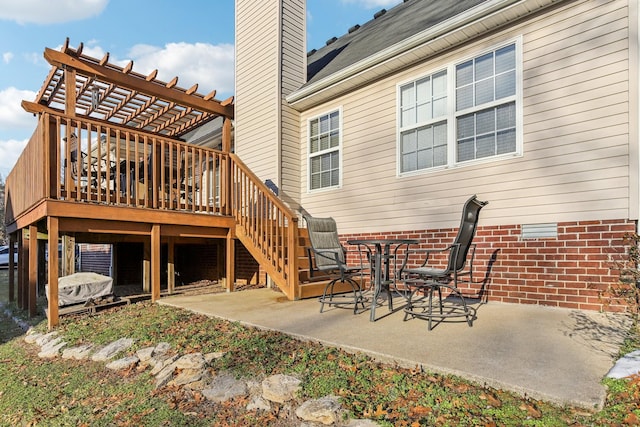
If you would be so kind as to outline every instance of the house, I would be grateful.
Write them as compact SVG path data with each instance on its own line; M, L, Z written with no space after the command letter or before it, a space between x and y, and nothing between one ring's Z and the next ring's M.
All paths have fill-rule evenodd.
M490 300L592 310L621 310L624 303L603 297L619 276L613 264L625 252L624 235L636 231L639 205L638 164L638 2L634 0L407 0L328 40L325 46L305 52L305 2L301 0L275 0L260 2L236 0L236 40L235 151L262 180L269 179L313 216L334 216L344 239L399 236L422 239L424 248L444 246L453 240L463 203L472 193L491 202L481 214L474 264L480 281L468 291L483 292Z
M114 244L115 281L131 270L140 271L143 288L157 301L165 271L167 291L172 291L177 248L206 245L210 251L195 250L192 258L219 276L231 291L242 266L258 267L290 300L315 296L323 286L308 280L302 212L336 218L343 239L382 236L419 238L424 248L443 246L453 240L463 202L473 193L490 202L481 214L474 264L478 280L467 289L491 300L593 310L621 310L624 303L606 298L608 286L618 281L613 262L625 253L624 234L636 231L638 216L638 5L636 0L408 0L328 41L325 47L307 52L305 44L305 0L236 0L236 94L226 101L179 86L177 78L167 82L109 62L109 57L91 58L66 43L60 51L45 49L45 59L53 66L35 101L23 101L24 110L39 116L38 127L7 180L7 231L19 250L17 298L20 306L35 311L39 243L27 236L45 232L49 246L62 237L78 242ZM49 327L57 325L57 262L49 262ZM218 122L217 142L207 143L206 124Z

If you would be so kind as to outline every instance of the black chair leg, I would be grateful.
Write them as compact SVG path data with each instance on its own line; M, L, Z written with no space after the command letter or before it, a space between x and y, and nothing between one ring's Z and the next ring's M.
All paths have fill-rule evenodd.
M333 280L326 285L324 289L323 294L319 301L321 302L320 312L322 314L325 304L332 304L339 305L354 304L354 314L357 314L358 310L358 305L361 305L363 310L365 309L364 300L360 287L353 279L347 278L343 280L337 279ZM351 301L342 295L335 297L334 290L335 284L339 281L342 283L348 283L352 288L353 297ZM343 298L343 300L339 300L336 298Z

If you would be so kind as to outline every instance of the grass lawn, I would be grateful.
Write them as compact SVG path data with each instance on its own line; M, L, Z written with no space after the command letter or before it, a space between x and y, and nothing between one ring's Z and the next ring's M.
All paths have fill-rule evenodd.
M609 392L606 408L594 414L579 408L561 407L468 382L460 378L400 368L376 362L363 355L354 355L313 343L301 342L282 334L254 329L169 307L141 302L102 311L90 316L62 317L59 330L71 346L85 342L104 344L121 337L132 337L136 343L132 351L167 340L178 352L226 352L225 356L214 363L215 372L229 371L238 376L259 381L269 375L283 373L295 376L302 380L302 391L294 406L306 400L332 394L340 397L343 407L355 418L367 418L388 426L451 426L468 425L491 426L601 426L640 425L640 379L606 380ZM146 368L117 373L104 369L104 364L89 361L43 360L36 356L37 346L24 343L23 334L7 317L0 313L0 426L26 425L43 426L75 425L98 426L126 425L145 426L172 425L206 426L217 425L278 426L301 425L286 405L273 404L271 412L246 411L247 399L239 398L223 404L211 404L196 393L173 387L154 390L154 380ZM47 321L35 319L37 329L45 331Z

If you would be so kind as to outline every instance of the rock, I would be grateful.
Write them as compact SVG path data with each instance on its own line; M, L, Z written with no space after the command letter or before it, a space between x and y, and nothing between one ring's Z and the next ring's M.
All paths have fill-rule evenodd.
M171 345L169 343L165 342L161 342L156 345L153 352L153 355L164 355L171 349Z
M94 361L106 361L112 358L119 353L127 349L133 345L133 340L126 338L121 338L104 347L92 355L91 359Z
M148 347L141 349L137 350L136 354L139 358L140 362L145 363L149 362L152 358L154 350L154 347Z
M265 399L261 396L254 396L247 406L246 409L249 411L270 411L271 409L270 402Z
M214 360L222 358L226 353L227 352L215 352L211 353L208 353L204 355L205 361L207 364L208 366Z
M198 381L200 381L205 372L204 369L185 369L180 372L173 380L171 383L179 386L183 386Z
M106 368L112 370L123 370L128 369L136 365L140 360L137 356L128 356L111 362L106 365Z
M36 332L32 329L30 329L28 333L26 335L24 339L25 342L31 344L35 343L37 339L41 338L44 334L37 332Z
M93 348L93 344L86 344L64 349L62 353L62 358L65 359L86 360L89 356L90 353Z
M159 374L164 368L164 367L174 363L179 357L178 355L176 355L166 358L162 357L161 359L159 358L153 357L151 360L154 366L150 373L151 375L155 376Z
M200 353L191 353L182 356L175 362L178 369L198 370L202 370L205 366L206 362L204 356Z
M193 390L197 390L201 391L209 386L213 378L213 376L209 370L203 370L202 375L200 379L196 381L190 382L184 385L184 387Z
M325 425L331 425L339 421L339 413L341 410L341 405L337 397L333 396L328 396L314 400L310 400L303 403L295 412L298 417L306 421L321 423Z
M173 361L169 362L169 359L165 362L163 367L156 376L156 381L155 385L156 389L164 386L170 382L176 369L176 365L175 360L177 359L177 355Z
M35 339L35 344L41 347L43 346L50 341L54 339L58 336L58 332L53 331L46 334L42 335Z
M57 337L47 342L41 349L42 350L38 353L38 357L43 358L53 358L58 356L61 348L62 348L68 344L64 341L63 341L61 337Z
M204 397L211 401L218 402L224 402L238 396L245 396L247 393L247 386L245 382L237 379L228 373L223 373L216 376L212 381L208 388L201 390Z
M282 403L294 399L296 394L299 390L301 381L295 377L279 374L266 378L262 383L263 397L273 402Z
M377 427L381 425L372 420L362 419L351 419L343 426L347 427Z

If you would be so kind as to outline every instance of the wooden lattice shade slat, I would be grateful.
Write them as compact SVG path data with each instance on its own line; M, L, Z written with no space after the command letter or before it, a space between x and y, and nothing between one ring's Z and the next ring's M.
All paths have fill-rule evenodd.
M61 51L45 48L44 58L53 66L38 95L35 102L54 110L64 111L68 114L88 117L168 137L178 138L186 133L219 116L233 119L233 97L223 101L215 100L215 90L205 95L197 94L197 83L187 89L178 87L178 76L167 82L156 80L157 69L146 75L135 72L133 61L123 67L110 63L108 52L101 60L82 54L82 44L76 49L71 48L67 39ZM73 88L68 88L70 79L75 73ZM74 105L75 111L67 111L70 105ZM25 102L25 106L34 105Z

